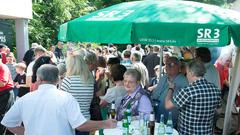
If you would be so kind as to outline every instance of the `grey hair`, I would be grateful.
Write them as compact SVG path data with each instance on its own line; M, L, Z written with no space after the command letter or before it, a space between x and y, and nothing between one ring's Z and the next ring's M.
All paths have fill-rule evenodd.
M40 45L36 47L34 51L35 56L38 52L46 53L48 51L42 46Z
M188 61L187 65L186 65L190 72L191 72L197 77L203 77L206 72L206 70L204 64L204 63L199 60L193 60L189 62Z
M54 83L58 82L59 78L59 71L57 67L57 66L50 64L45 64L41 66L37 71L37 78L43 81L49 82L50 83Z
M31 46L31 48L35 48L39 46L39 44L37 43L32 43Z
M154 45L153 48L154 53L155 52L159 52L160 51L160 47L158 45Z
M131 54L132 55L130 56L135 58L135 61L141 61L142 60L142 56L139 52L135 52Z
M136 69L127 69L127 70L124 74L124 76L129 75L136 79L136 81L141 81L141 73Z
M98 59L95 53L91 52L92 51L87 51L85 54L84 59L87 64L92 64L97 63Z
M67 72L66 68L66 64L64 63L60 63L57 65L58 71L59 69L59 74L60 76L65 74Z

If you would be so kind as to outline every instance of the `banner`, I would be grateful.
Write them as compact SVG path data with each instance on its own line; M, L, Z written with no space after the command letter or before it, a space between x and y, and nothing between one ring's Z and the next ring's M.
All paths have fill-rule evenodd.
M6 45L12 50L13 49L13 45L15 38L14 40L13 31L14 33L13 28L13 24L9 21L4 20L0 20L0 43L2 43Z

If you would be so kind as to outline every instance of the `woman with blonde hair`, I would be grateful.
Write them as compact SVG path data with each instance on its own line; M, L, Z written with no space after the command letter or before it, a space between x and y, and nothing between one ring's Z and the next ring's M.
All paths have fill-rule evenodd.
M89 70L87 65L84 60L82 55L78 54L74 55L69 55L66 60L66 67L67 69L66 76L63 80L60 89L68 92L72 94L78 102L80 106L82 114L83 114L86 119L90 119L90 112L89 112L91 101L93 97L94 87L94 80L93 76ZM79 135L87 135L90 133L86 132L80 132L76 134Z

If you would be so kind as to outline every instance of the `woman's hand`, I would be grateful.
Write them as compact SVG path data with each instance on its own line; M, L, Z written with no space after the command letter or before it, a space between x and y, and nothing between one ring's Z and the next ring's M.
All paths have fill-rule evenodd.
M105 74L105 69L100 67L98 67L96 71L96 81L99 81L103 79Z
M155 90L157 86L158 85L153 85L155 86L148 87L148 90L151 92Z

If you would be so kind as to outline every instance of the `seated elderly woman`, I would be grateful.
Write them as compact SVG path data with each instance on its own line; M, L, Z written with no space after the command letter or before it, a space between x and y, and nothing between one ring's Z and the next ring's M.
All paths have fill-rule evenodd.
M131 107L132 116L138 116L140 112L148 115L149 114L153 111L152 106L149 98L142 87L141 86L141 73L135 69L129 69L125 72L124 77L124 85L127 92L127 93L123 98L121 101L120 105L117 109L117 119L118 121L122 120L124 116L124 112L126 111L127 107L130 103Z

